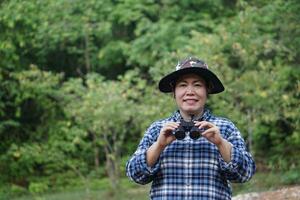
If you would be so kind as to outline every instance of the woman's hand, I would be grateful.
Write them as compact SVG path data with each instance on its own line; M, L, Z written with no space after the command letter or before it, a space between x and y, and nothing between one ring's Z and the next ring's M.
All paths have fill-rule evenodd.
M154 165L157 161L158 160L161 153L165 148L167 146L176 139L174 135L172 133L179 125L179 123L175 122L168 122L161 128L157 141L152 144L147 151L147 165L151 167L155 166Z
M179 127L179 123L177 122L167 122L161 129L159 136L157 140L158 145L163 148L165 148L167 146L176 139L174 135L172 133L175 129Z
M221 145L221 144L223 141L223 139L220 133L220 131L218 127L212 123L211 122L203 121L196 121L195 124L199 129L203 129L206 131L202 132L202 136L206 138L207 140L211 142L217 146Z
M196 126L200 129L204 128L205 130L206 131L202 132L202 136L206 138L209 141L216 145L221 155L225 161L225 162L229 163L231 160L231 156L232 144L230 143L222 137L220 133L220 129L214 124L206 121L202 121L198 122L199 121L195 122L195 126Z

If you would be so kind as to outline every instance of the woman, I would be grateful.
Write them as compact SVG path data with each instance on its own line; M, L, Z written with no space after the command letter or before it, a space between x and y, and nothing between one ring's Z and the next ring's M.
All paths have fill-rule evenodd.
M150 194L150 199L231 199L232 194L230 182L246 182L252 177L255 171L255 163L250 154L246 150L244 141L239 131L233 123L229 119L214 116L205 106L207 100L208 94L215 94L224 91L223 85L216 75L208 69L207 64L200 60L195 58L188 58L178 64L175 71L162 78L159 83L159 88L161 92L167 93L172 92L174 96L178 109L170 117L154 122L147 130L136 151L127 163L126 168L127 176L139 184L145 184L152 182Z

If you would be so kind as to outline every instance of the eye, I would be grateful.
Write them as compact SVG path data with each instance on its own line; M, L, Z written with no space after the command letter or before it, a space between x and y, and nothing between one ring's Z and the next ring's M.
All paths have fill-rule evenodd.
M186 83L182 82L180 82L180 84L179 82L177 86L180 87L186 87L188 85Z
M203 87L203 84L199 82L198 82L193 85L196 87Z

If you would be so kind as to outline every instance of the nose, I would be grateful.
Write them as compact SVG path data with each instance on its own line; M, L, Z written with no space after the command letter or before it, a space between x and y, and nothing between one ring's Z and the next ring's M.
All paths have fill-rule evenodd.
M188 86L186 92L188 94L190 94L194 92L194 88L192 86Z

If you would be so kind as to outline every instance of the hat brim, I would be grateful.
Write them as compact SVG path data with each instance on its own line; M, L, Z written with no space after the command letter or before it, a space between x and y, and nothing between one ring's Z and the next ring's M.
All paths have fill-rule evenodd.
M224 91L224 87L220 80L219 79L214 73L207 69L196 67L188 67L190 68L186 68L175 71L169 74L162 78L159 82L159 89L161 92L168 93L173 91L173 88L176 81L180 76L187 74L194 74L198 75L204 79L208 85L208 93L210 94L214 94L219 93Z

